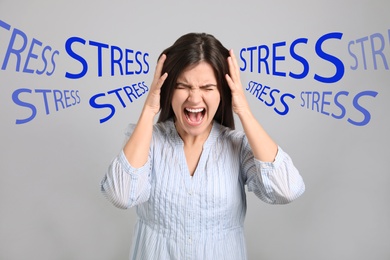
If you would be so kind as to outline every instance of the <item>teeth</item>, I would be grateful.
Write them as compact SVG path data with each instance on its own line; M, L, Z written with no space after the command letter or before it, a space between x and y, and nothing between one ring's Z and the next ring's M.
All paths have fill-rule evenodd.
M204 108L194 109L192 109L186 108L187 111L192 113L196 113L201 112L205 109Z

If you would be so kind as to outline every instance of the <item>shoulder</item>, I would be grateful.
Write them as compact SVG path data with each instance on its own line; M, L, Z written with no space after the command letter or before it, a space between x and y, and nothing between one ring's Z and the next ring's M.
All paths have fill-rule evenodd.
M227 158L237 158L235 159L241 158L243 154L251 151L251 150L246 137L244 131L240 130L235 130L218 124L214 122L213 131L216 138L212 138L213 142L209 144L214 152L215 152L216 156L221 156Z
M240 144L244 142L245 142L246 138L244 131L240 130L232 129L228 127L224 126L221 125L215 122L213 123L215 124L214 128L216 128L218 133L218 137L219 141L221 141L229 143Z
M133 133L136 126L136 124L134 123L129 123L126 128L125 131L125 135L129 137Z
M215 123L219 130L220 134L220 136L227 138L233 138L231 139L239 138L243 138L245 135L244 131L235 129L232 129L228 127L221 125L215 122Z
M167 121L154 124L153 127L153 134L162 135L166 136L172 134L175 129L173 122L171 120L167 120ZM129 123L126 128L125 131L125 135L129 136L133 133L135 128L137 124L133 123Z
M174 123L172 119L163 122L159 122L154 125L153 128L153 138L154 142L167 145L173 145L181 142L181 140L176 130Z
M176 131L175 128L174 124L172 120L166 120L168 121L160 122L154 124L153 129L153 134L156 135L161 135L169 137L170 136Z

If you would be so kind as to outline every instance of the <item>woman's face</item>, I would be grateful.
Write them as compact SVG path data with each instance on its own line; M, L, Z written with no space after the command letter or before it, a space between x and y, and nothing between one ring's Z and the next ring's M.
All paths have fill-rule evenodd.
M172 99L172 107L177 121L175 122L177 130L181 136L185 135L193 136L208 135L212 126L212 122L220 102L220 94L217 87L217 81L212 66L205 62L201 62L196 65L185 69L178 77Z

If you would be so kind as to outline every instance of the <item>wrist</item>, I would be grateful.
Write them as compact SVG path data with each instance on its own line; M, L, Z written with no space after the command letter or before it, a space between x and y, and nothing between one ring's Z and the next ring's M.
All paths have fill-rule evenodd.
M250 109L243 109L241 110L236 112L237 115L241 121L248 119L250 119L254 118L254 117Z
M157 114L156 112L152 110L147 108L148 107L144 107L142 111L140 117L140 121L141 119L143 120L150 121L154 121L154 119Z

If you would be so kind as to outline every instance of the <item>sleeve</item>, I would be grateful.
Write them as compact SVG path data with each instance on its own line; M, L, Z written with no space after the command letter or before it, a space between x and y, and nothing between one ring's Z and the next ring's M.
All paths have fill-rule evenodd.
M244 144L244 158L243 163L248 165L243 167L245 172L247 189L251 192L254 192L256 196L265 202L271 204L286 204L292 202L303 194L305 190L305 185L302 178L297 169L294 165L289 155L280 148L282 147L278 147L278 151L274 162L263 162L253 157L249 144Z
M125 156L125 155L122 149L120 152L111 162L106 173L101 182L101 191L106 198L117 207L122 209L126 209L147 201L149 199L150 189L151 156L149 152L148 161L142 167L138 168L132 167ZM126 133L128 139L135 127L135 126L131 125Z

